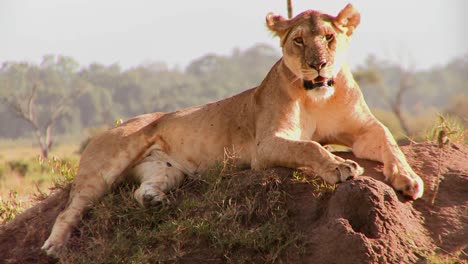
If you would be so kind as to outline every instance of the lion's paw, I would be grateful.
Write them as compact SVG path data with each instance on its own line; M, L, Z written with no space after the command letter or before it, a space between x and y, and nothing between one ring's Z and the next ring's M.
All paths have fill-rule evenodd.
M392 185L396 190L400 192L405 196L414 200L422 197L424 192L424 184L421 178L415 173L410 169L398 169L394 170L393 174L388 177Z
M64 244L57 241L54 241L50 236L45 242L41 248L47 255L53 257L57 257L61 251Z
M157 189L153 189L143 188L141 187L135 191L134 196L136 200L141 206L146 208L159 206L160 205L165 201L166 197L165 193Z
M364 172L364 169L360 166L354 161L350 160L345 160L339 157L335 157L335 161L331 162L328 166L323 167L316 172L320 175L324 180L330 184L334 184L347 181L359 176Z
M338 178L338 182L343 182L352 179L361 175L364 171L364 170L359 164L354 161L350 160L345 160L339 164L336 168L335 171Z

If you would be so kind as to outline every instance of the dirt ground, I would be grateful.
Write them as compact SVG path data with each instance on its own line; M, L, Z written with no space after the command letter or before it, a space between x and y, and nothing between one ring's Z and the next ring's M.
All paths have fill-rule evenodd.
M426 190L423 198L415 202L405 200L383 181L382 167L379 163L357 159L349 153L339 153L340 156L353 159L365 168L364 176L341 184L332 192L317 197L312 184L295 182L292 170L279 168L260 172L243 171L238 177L244 181L273 172L281 176L281 187L288 194L287 205L290 210L288 217L294 220L295 228L303 234L303 252L282 257L277 260L284 263L429 263L432 255L458 259L459 263L467 262L468 230L468 147L459 145L446 146L442 151L431 143L406 145L402 149L412 166L425 182ZM57 263L55 259L48 257L40 251L40 247L47 237L57 215L64 206L68 196L68 188L57 192L34 207L26 211L7 224L0 227L0 263ZM434 192L438 177L441 179L438 192ZM431 204L435 195L435 204ZM203 259L203 255L196 258ZM305 174L311 173L305 170Z

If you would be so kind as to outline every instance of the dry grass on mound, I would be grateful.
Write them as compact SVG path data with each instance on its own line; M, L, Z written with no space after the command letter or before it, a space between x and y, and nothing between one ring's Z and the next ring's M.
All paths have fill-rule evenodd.
M275 262L280 258L296 259L303 251L301 235L288 215L287 196L281 183L286 178L272 170L257 177L250 172L222 173L219 167L204 175L194 179L189 179L184 185L169 196L170 202L158 208L141 209L131 196L137 186L128 183L120 185L114 192L107 196L88 213L79 230L71 239L68 251L61 260L65 263L115 263L119 262L132 263L178 262L185 263L209 262L222 263L268 263ZM317 191L321 188L327 190L328 185L315 182ZM295 173L296 181L304 180L299 174Z

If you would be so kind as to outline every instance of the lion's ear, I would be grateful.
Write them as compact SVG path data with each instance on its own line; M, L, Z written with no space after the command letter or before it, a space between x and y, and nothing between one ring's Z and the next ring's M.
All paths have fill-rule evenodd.
M342 10L340 12L333 22L336 27L341 30L345 32L349 36L351 36L353 32L357 27L360 23L360 14L358 10L351 4L347 4L347 6Z
M277 36L282 37L288 29L289 27L289 20L279 15L276 15L272 13L268 13L266 17L266 24L269 29L270 30L277 35Z

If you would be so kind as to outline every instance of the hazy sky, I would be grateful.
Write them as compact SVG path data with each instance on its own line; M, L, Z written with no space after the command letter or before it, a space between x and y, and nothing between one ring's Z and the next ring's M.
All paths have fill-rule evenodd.
M237 47L242 49L250 47L256 43L265 43L275 46L279 43L266 29L264 19L269 10L286 16L286 0L188 0L184 1L140 0L127 1L107 0L0 0L0 63L7 61L29 61L38 63L44 54L59 54L73 57L82 65L97 62L105 64L119 63L125 68L135 66L143 62L162 61L183 67L192 60L208 53L229 54ZM309 9L316 9L335 15L349 2L353 3L361 13L361 23L351 44L349 59L351 66L362 63L370 52L383 59L394 60L398 57L415 64L420 68L443 64L457 56L468 54L468 1L464 0L354 0L293 0L294 14Z

